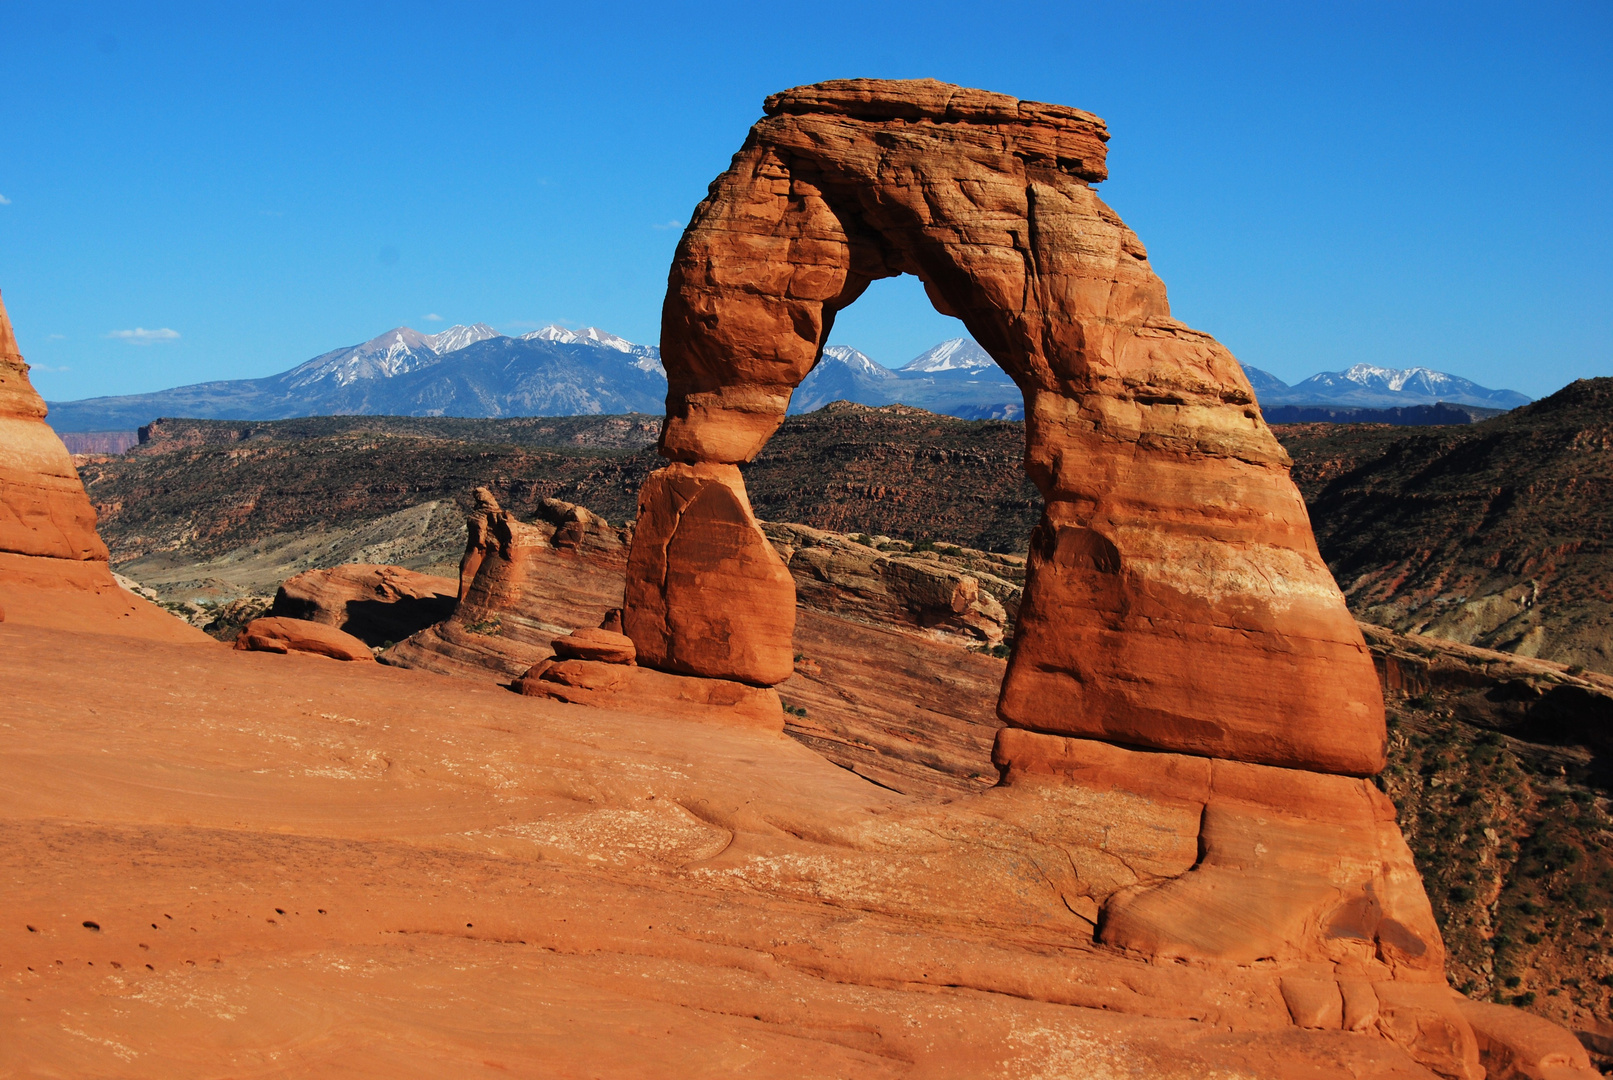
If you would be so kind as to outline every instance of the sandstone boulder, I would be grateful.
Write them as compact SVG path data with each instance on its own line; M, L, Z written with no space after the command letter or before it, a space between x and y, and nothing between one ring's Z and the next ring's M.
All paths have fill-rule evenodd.
M1262 418L1247 378L1224 346L1174 320L1143 245L1091 188L1106 177L1104 122L1088 113L930 81L845 80L798 88L767 98L764 117L690 219L670 271L661 338L670 391L660 453L703 476L753 459L784 417L793 390L818 362L835 315L877 279L909 272L921 278L939 311L957 316L1020 386L1025 398L1028 470L1046 503L1033 540L1015 650L998 706L1003 720L1019 727L1271 765L1365 776L1383 767L1384 721L1369 655L1316 546L1285 455ZM697 534L667 507L652 530L644 513L629 570L627 624L646 663L765 681L761 668L715 657L778 655L777 626L751 617L756 597L779 601L740 560L701 557L699 599L673 605L664 593L683 572L667 537ZM726 594L733 615L715 635L703 614L679 623L675 612L720 612ZM663 476L646 489L659 503L671 480ZM737 471L727 486L743 506Z
M331 568L306 571L285 581L277 591L270 612L271 616L299 619L336 627L374 646L400 641L451 616L457 603L454 581L394 566L363 564L349 564Z
M599 628L580 628L569 635L555 638L552 644L555 656L560 659L585 660L613 664L633 665L636 660L636 650L632 640L620 632Z
M760 528L750 506L738 469L730 464L674 464L653 474L641 488L635 535L627 570L623 631L634 641L640 663L671 671L769 686L786 680L793 670L792 642L795 620L795 594L792 576Z
M251 621L237 636L234 647L238 650L281 653L296 652L325 656L336 660L374 662L374 653L363 641L334 627L293 618L266 617Z
M619 663L585 659L563 659L542 662L513 684L513 689L524 695L657 717L726 723L782 733L785 718L777 691L730 680L685 676Z

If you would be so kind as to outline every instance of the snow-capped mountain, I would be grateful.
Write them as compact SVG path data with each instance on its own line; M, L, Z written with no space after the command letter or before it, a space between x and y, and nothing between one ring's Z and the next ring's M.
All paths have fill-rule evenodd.
M821 361L794 392L789 412L806 413L838 399L867 405L906 404L968 418L1014 417L1023 411L1020 391L980 346L965 337L940 343L897 369L888 368L848 345L825 346Z
M969 338L957 338L939 343L903 365L899 370L908 373L932 374L946 372L966 372L973 373L996 366L995 362L985 350Z
M314 415L367 414L482 417L522 415L565 415L663 411L667 384L658 351L591 327L578 333L553 326L521 338L508 337L480 322L427 336L401 326L360 344L326 352L274 377L198 384L150 394L117 396L51 404L50 420L61 431L132 430L161 416L221 419L272 419Z
M377 378L388 378L437 363L440 359L427 337L408 327L398 327L361 344L328 352L305 362L287 373L292 389L298 389L328 380L338 386L346 386L358 381Z
M1467 379L1423 367L1397 369L1359 363L1343 371L1319 373L1290 386L1265 371L1244 367L1262 405L1317 405L1379 408L1446 403L1508 410L1530 402L1530 398L1516 391L1483 387Z
M1267 399L1268 392L1280 392L1288 389L1288 385L1277 377L1263 370L1247 365L1243 365L1243 369L1257 395L1263 400Z
M659 351L592 326L574 330L552 324L516 339L479 322L428 335L400 326L365 342L324 353L273 377L197 384L156 393L49 403L51 424L66 432L132 430L161 416L227 419L271 419L311 415L372 414L479 417L663 411L667 382ZM941 342L894 370L849 345L830 345L792 397L790 413L808 412L839 399L873 406L900 403L971 419L1019 419L1024 415L1020 390L978 344L965 337ZM1487 389L1462 378L1424 368L1393 369L1361 364L1340 372L1321 373L1292 386L1258 368L1244 368L1263 406L1310 406L1350 411L1358 408L1395 410L1441 403L1507 410L1531 400L1515 391Z
M537 330L521 336L522 340L548 341L563 344L583 344L612 349L635 357L635 366L644 371L657 373L664 378L665 372L660 360L659 347L639 345L595 327L585 327L577 332L554 324L549 324Z
M824 361L842 364L854 372L878 380L897 378L892 370L877 363L860 351L849 346L839 345L825 346L823 353Z
M469 326L455 325L439 333L425 336L425 340L431 349L441 357L481 341L500 336L496 330L484 323L477 323Z
M892 385L901 379L898 373L877 363L857 349L842 345L825 346L821 359L792 395L790 411L796 414L813 411L832 401L847 400L863 404L880 405L893 403Z

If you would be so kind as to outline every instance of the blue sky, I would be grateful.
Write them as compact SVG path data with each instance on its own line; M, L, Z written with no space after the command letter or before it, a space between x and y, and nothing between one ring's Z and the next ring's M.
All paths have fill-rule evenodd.
M1357 363L1431 367L1540 396L1577 377L1613 374L1613 5L1107 3L722 5L94 4L0 2L0 286L41 392L56 400L266 374L404 323L425 331L478 320L515 333L549 322L600 326L641 342L655 341L666 270L683 221L738 147L767 92L832 77L931 77L1089 109L1109 121L1111 178L1099 191L1144 239L1180 318L1221 338L1243 361L1291 380ZM878 284L837 322L835 338L894 365L958 330L903 279Z

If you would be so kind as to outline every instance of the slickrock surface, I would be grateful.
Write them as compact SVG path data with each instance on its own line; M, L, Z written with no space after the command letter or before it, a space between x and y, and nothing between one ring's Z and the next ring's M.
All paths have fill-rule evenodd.
M775 733L559 704L419 672L12 626L0 623L0 646L13 661L0 709L9 751L0 760L0 826L7 923L0 927L0 1070L100 1076L343 1075L1030 1077L1050 1075L1431 1077L1419 1054L1451 1075L1477 1045L1460 1039L1445 1057L1395 1042L1447 1022L1437 986L1345 985L1351 1020L1374 1012L1372 1035L1295 1026L1290 982L1339 985L1318 969L1269 964L1227 968L1139 963L1092 942L1095 901L1112 891L1178 873L1195 859L1196 815L1124 792L1030 784L947 803L884 792Z
M792 390L816 364L835 315L878 278L915 273L941 312L958 315L1025 393L1028 472L1047 503L1031 542L1016 650L998 708L1005 721L1023 728L1275 765L1366 776L1383 767L1383 715L1365 646L1318 551L1285 454L1262 419L1243 371L1223 346L1171 318L1164 290L1141 243L1089 186L1106 177L1104 122L1087 113L929 81L844 80L773 94L736 158L695 212L673 259L660 339L670 387L660 452L687 469L750 462L783 420ZM762 680L771 674L705 655L696 635L721 614L714 602L683 612L684 630L664 618L677 562L645 558L630 573L626 625L644 657L683 656L678 670ZM756 645L725 640L725 654L771 653L771 627L758 627Z

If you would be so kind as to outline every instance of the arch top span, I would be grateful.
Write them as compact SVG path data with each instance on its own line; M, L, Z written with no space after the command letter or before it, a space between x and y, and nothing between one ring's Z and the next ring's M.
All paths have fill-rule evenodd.
M941 312L958 317L1025 395L1028 473L1045 497L1045 513L1031 540L1026 597L998 711L1008 723L1036 730L1250 761L1361 774L1381 768L1384 737L1381 698L1364 642L1316 548L1304 506L1242 369L1223 345L1171 318L1166 292L1140 240L1091 188L1106 177L1106 125L1084 111L929 81L842 80L775 93L732 162L691 217L670 270L660 344L670 386L660 451L678 466L647 483L629 577L627 628L645 660L682 671L771 683L788 676L792 620L754 618L759 609L794 605L790 577L754 528L736 465L752 460L785 417L791 393L819 360L835 316L878 278L914 273ZM728 506L719 544L695 544L681 506ZM717 617L739 595L754 617ZM702 483L726 489L718 501L698 496Z

